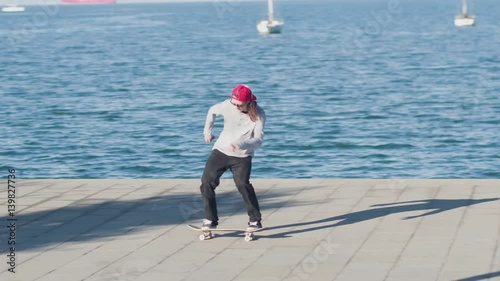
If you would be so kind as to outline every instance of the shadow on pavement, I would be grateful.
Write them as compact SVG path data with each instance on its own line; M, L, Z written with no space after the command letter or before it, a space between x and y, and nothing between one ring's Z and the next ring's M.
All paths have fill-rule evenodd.
M16 250L20 252L45 247L53 247L58 244L68 242L82 242L103 239L107 240L149 227L165 226L165 231L171 226L185 223L190 220L199 220L200 224L204 214L203 202L200 194L196 193L172 193L133 200L119 200L99 201L99 203L92 199L76 200L66 207L45 209L40 211L22 211L16 214ZM306 187L275 191L271 190L259 195L262 210L296 206L310 203L310 202L289 199ZM244 204L239 193L235 189L230 191L220 192L217 197L220 217L225 217L240 213L245 214ZM7 241L6 232L0 235L0 241ZM9 217L1 215L0 220L6 222ZM2 243L1 250L6 250L8 243ZM241 227L246 227L247 220L241 222ZM52 200L65 200L63 196ZM325 188L324 187L309 187L307 189ZM21 203L23 198L19 198Z
M486 274L474 276L462 279L456 280L457 281L476 281L485 280L490 278L499 277L500 275L500 271L496 271L498 272L494 272Z
M403 218L404 220L433 215L459 208L499 200L500 198L489 198L485 199L432 199L408 201L373 205L370 207L379 207L377 208L364 210L331 217L319 220L304 222L268 227L267 230L273 230L286 228L301 227L306 226L306 228L302 228L266 236L266 238L282 238L294 234L318 230L321 229L340 226L357 223L385 216L391 214L419 211L429 211L423 214L415 216L408 216ZM323 225L329 222L336 222L329 225Z

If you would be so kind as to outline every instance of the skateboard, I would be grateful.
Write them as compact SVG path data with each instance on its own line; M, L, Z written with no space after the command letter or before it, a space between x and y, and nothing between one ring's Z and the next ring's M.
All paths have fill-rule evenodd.
M261 228L256 230L250 231L245 230L247 229L222 229L222 228L206 230L196 226L189 224L187 226L192 229L197 231L201 231L202 233L199 237L200 240L205 240L213 238L214 236L212 232L244 232L245 236L244 240L247 242L252 241L254 238L254 233L265 229L266 228Z

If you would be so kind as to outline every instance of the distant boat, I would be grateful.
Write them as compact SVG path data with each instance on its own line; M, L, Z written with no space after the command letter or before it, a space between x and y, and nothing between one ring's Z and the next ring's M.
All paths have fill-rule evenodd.
M280 21L274 19L274 13L273 0L268 0L268 18L269 19L260 21L257 25L257 30L261 33L266 34L277 33L281 33L282 28L284 24L284 22Z
M462 14L456 16L455 19L455 25L458 27L469 26L473 26L475 23L475 16L467 14L467 4L466 0L463 0L462 5Z
M9 4L3 7L2 8L2 12L21 12L25 11L25 7L21 6L18 6L17 3L13 3L15 4Z
M116 0L61 0L61 3L64 4L115 4L116 2Z

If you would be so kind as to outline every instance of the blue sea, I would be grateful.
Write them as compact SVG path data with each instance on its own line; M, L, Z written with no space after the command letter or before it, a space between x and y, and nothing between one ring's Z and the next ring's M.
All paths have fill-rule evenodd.
M459 9L459 1L370 0L366 1L278 1L275 15L286 22L282 34L266 36L257 33L255 24L266 16L266 2L229 1L201 3L130 4L83 6L29 6L23 14L0 14L0 128L1 132L0 165L6 178L8 168L15 168L19 178L199 178L212 146L203 142L203 127L208 107L229 97L232 88L241 82L250 85L267 115L264 145L255 153L252 178L500 178L500 2L495 0L474 1L470 6L477 19L477 26L457 29L452 22ZM223 126L220 117L214 131L218 134Z

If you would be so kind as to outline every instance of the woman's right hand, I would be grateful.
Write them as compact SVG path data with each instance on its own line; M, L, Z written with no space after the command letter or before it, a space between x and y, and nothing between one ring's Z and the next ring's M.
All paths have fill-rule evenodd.
M214 136L212 135L208 136L205 136L204 139L206 143L211 143L214 138Z

